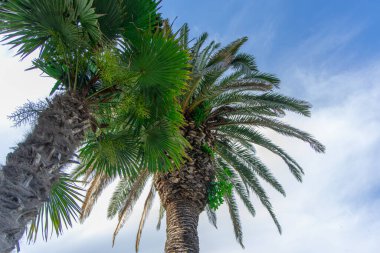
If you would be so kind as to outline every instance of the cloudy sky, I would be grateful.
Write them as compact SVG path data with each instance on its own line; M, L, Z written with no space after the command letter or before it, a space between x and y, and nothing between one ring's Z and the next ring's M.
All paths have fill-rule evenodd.
M205 215L201 216L199 230L201 251L209 253L253 252L264 253L316 253L325 252L344 253L348 252L377 253L380 247L380 130L380 32L380 2L373 0L316 0L312 1L298 0L192 0L163 0L162 13L172 19L177 17L176 25L188 22L194 36L207 31L211 38L223 43L227 43L241 36L250 36L244 50L255 55L260 70L276 74L282 81L282 93L310 101L314 106L312 118L300 118L291 114L286 120L294 125L311 133L327 146L327 153L323 155L313 153L305 144L267 133L297 159L306 171L305 183L299 184L290 175L280 160L259 149L259 155L272 169L287 191L287 198L271 192L272 201L283 228L283 235L278 234L274 225L266 211L257 204L257 217L251 218L241 205L245 247L244 252L235 241L226 206L218 210L218 231L209 224ZM39 241L33 245L22 244L22 253L50 252L63 253L69 252L94 253L106 252L119 253L133 252L135 236L142 204L138 203L132 216L119 236L115 247L111 249L111 239L115 222L105 219L105 210L109 191L99 202L92 216L83 224L75 226L58 239L53 238L47 243ZM39 76L38 72L23 72L31 63L27 61L20 62L2 45L0 51L0 142L0 162L4 163L5 157L10 148L23 138L24 133L29 128L12 128L6 116L29 99L33 101L49 94L52 84L51 80ZM164 228L157 232L155 228L159 209L156 202L143 234L141 252L163 252L165 237Z

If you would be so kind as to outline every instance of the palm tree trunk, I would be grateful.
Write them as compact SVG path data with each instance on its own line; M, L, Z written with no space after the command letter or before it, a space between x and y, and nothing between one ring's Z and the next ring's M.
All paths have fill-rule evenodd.
M182 200L177 200L170 203L166 206L167 238L165 246L165 253L195 253L199 252L199 241L197 229L200 211L198 210L198 206L190 201Z
M83 140L85 130L89 127L90 117L88 109L83 100L75 96L68 94L57 95L50 103L49 107L40 114L36 125L31 133L26 137L25 141L18 144L14 151L8 154L6 159L6 163L0 171L0 253L6 253L11 252L14 248L19 248L18 243L25 231L28 223L36 217L37 212L43 203L48 200L52 184L58 180L58 173L62 167L68 163Z
M189 123L189 125L183 130L183 134L193 147L188 153L189 159L180 169L171 172L158 174L155 175L155 187L160 196L161 202L167 213L167 239L165 249L165 253L189 252L194 253L199 251L199 242L197 228L199 216L206 206L208 202L208 188L210 184L214 179L215 173L210 156L201 149L206 145L210 146L211 141L203 131L202 128L196 128L193 123Z

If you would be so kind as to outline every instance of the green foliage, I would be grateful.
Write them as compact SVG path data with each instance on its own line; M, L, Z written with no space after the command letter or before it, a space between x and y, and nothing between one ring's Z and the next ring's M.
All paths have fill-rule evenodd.
M93 4L96 12L99 16L98 20L99 28L102 33L103 40L107 42L115 41L116 39L120 38L120 34L124 31L123 27L125 22L125 15L126 11L124 1L95 0Z
M134 32L137 30L142 31L154 31L155 25L159 25L158 22L160 18L158 11L161 0L124 0L123 3L125 5L126 13L124 22L125 32L124 36L130 40L135 45L134 39L138 39L139 41L138 34Z
M6 2L0 12L0 17L3 21L0 28L0 32L5 35L4 39L11 45L19 48L18 53L23 57L27 56L38 48L42 48L42 54L47 49L53 45L61 50L72 50L79 47L86 47L90 44L96 44L100 39L100 35L98 27L97 19L99 15L95 13L95 9L92 7L93 1L91 0L78 1L68 0L15 0Z
M126 64L122 61L121 56L119 51L106 47L103 51L96 54L95 59L96 65L99 70L99 74L102 81L103 86L106 88L117 85L125 88L125 90L132 89L136 83L139 77L139 74L130 70Z
M52 90L51 94L58 90L80 91L84 96L94 93L99 88L104 93L104 88L100 83L111 80L100 80L95 58L110 47L115 48L121 41L130 47L132 41L136 42L135 38L139 38L144 31L149 31L158 24L159 15L157 11L159 2L154 0L124 1L92 0L38 0L34 1L26 0L13 0L3 4L0 13L0 34L4 35L3 40L13 47L19 48L17 52L23 58L35 51L39 51L39 57L33 61L34 67L40 69L48 75L57 80ZM124 84L131 80L131 75L124 79L120 74L118 80L124 80ZM128 76L132 71L126 71ZM115 92L114 88L108 92Z
M130 147L137 151L136 164L142 168L146 168L150 171L167 171L180 166L185 155L185 148L188 147L188 143L179 132L179 128L184 122L182 113L176 99L184 88L187 77L187 69L188 55L177 44L175 39L160 32L151 33L147 32L142 32L134 38L134 44L126 44L117 50L108 50L99 55L97 60L103 84L104 90L111 89L116 87L122 91L119 95L112 98L113 110L106 110L98 120L106 122L109 129L119 132L128 131L133 134L134 144ZM125 160L121 154L128 150L122 150L119 157L119 161L112 167L127 171L132 168L124 166L131 163ZM114 116L112 120L103 120L110 115ZM97 164L101 170L103 165L107 167L106 163ZM93 157L100 154L98 151L93 151ZM95 148L92 144L87 150ZM90 157L85 161L92 161Z
M83 198L82 193L83 189L76 185L77 181L71 179L69 175L65 174L62 174L57 182L53 186L49 199L38 211L37 217L33 220L29 226L29 229L27 233L28 242L36 241L40 229L41 231L41 235L44 240L46 240L55 232L57 236L61 235L63 233L64 229L72 226L73 222L77 220L81 209L79 203L81 203Z
M192 114L192 118L194 121L197 127L199 127L204 123L207 118L209 113L210 107L207 103L202 103L201 105L195 108Z
M4 35L3 40L8 44L18 49L17 53L23 58L35 51L39 52L39 56L33 60L33 68L37 68L56 80L56 82L52 89L51 94L58 90L77 91L88 91L95 87L90 87L96 75L96 67L94 70L93 55L93 51L101 44L102 34L99 28L98 21L100 15L96 13L93 4L93 0L38 0L34 1L26 0L14 0L6 2L0 12L0 19L4 21L0 25L0 34Z
M224 198L227 204L228 209L230 214L230 216L233 226L236 240L237 240L242 247L243 248L244 248L243 241L243 233L241 223L238 206L236 202L236 201L235 197L231 194L232 195L225 195Z
M138 159L137 161L138 153L138 139L132 131L133 130L126 130L114 131L107 131L101 132L98 136L90 133L85 144L79 153L81 158L82 165L81 166L81 170L85 171L90 169L94 169L105 173L109 176L134 177L139 169Z
M208 206L213 210L217 210L224 202L225 195L226 196L228 196L232 194L233 185L230 181L230 179L229 179L231 175L229 169L224 169L223 173L219 173L217 181L211 182L211 183L208 189Z
M214 157L214 152L213 150L209 145L205 144L201 146L201 150L205 153L209 155L210 157Z

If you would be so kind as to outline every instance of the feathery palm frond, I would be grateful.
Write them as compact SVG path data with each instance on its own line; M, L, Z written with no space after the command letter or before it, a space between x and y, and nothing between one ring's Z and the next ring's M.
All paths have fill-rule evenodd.
M139 246L141 238L142 232L144 226L148 215L151 208L152 208L153 202L155 195L155 189L153 183L147 197L145 201L144 206L143 212L141 217L137 234L136 239L136 243L135 248L137 253L139 250Z
M53 186L50 195L49 201L45 202L44 204L38 212L37 216L31 223L27 232L28 241L36 241L40 229L43 240L47 240L49 237L49 233L51 236L54 230L57 236L63 233L64 228L72 227L73 221L76 221L80 213L80 207L78 203L82 202L83 197L82 193L83 189L76 185L76 181L71 179L69 175L65 174L62 174L57 182Z
M113 218L118 212L118 223L115 229L113 236L113 245L115 242L116 236L122 227L125 223L133 209L134 205L140 196L145 186L145 184L149 178L149 173L145 170L138 176L134 182L130 182L130 180L122 179L115 192L111 199L108 211L108 217Z
M227 162L232 165L238 171L244 172L247 178L256 178L256 175L260 176L264 180L268 183L276 190L280 193L285 196L285 192L281 185L273 176L268 170L265 165L260 162L255 156L244 148L240 147L237 145L231 145L228 143L218 142L216 145L216 153L221 156Z
M159 215L158 222L156 226L156 229L159 230L160 230L161 226L161 223L163 218L165 214L165 208L161 205L163 204L160 204Z
M236 239L242 247L243 248L244 248L243 241L243 235L240 218L238 211L238 207L235 199L233 195L226 195L225 198L233 225L234 230Z
M216 228L217 228L217 217L215 211L211 209L209 205L207 205L206 208L207 216L210 223Z
M97 200L102 193L105 189L114 179L108 176L101 172L98 172L93 178L87 191L81 208L80 221L83 222L90 214Z

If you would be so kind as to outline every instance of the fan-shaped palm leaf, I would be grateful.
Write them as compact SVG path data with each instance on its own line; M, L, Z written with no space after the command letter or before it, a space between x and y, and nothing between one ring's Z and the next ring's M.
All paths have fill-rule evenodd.
M41 234L43 239L47 240L52 233L55 232L57 236L63 233L64 228L71 227L74 221L76 221L79 215L80 211L79 203L82 202L83 197L82 193L83 189L76 185L77 182L71 179L69 175L65 174L62 174L57 182L53 185L49 199L38 211L36 218L32 220L27 235L28 241L35 241L37 238L39 230L41 229Z

